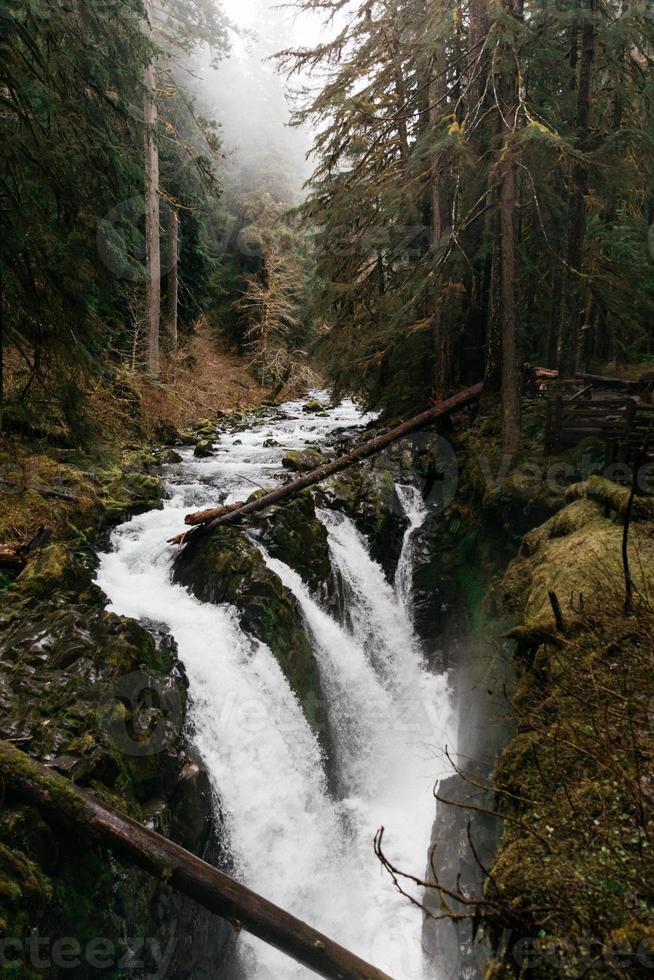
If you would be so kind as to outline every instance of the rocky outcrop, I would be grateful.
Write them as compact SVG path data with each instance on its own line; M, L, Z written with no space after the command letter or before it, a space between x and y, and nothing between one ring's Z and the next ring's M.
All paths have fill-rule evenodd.
M315 489L315 499L319 505L345 513L352 518L358 529L369 539L371 556L381 564L389 579L393 578L401 551L404 533L408 523L397 496L394 477L390 469L373 470L367 466L358 466L345 471L327 480Z
M270 554L288 565L299 574L321 604L331 608L335 600L336 587L330 559L327 532L324 526L317 518L312 494L308 491L303 491L282 506L272 506L261 514L252 515L247 525L258 535Z
M548 593L555 592L559 598L564 618L569 624L577 620L591 601L604 592L620 596L624 587L624 571L622 563L623 525L608 517L604 505L592 499L582 498L572 503L524 537L518 556L510 565L502 585L502 599L505 609L518 615L527 630L553 626L554 618ZM632 573L635 589L640 596L650 596L654 587L654 545L647 525L633 524L631 541L636 542ZM641 527L647 527L648 533L642 534Z
M106 611L104 595L91 581L89 553L72 556L65 545L56 544L46 549L1 598L3 629L0 640L0 732L40 760L198 854L216 862L225 860L218 850L212 793L207 774L184 735L188 686L171 637ZM195 978L208 975L231 940L230 929L142 872L119 864L106 851L50 828L35 809L5 800L0 813L0 930L14 942L16 957L11 976L37 977L28 940L31 931L47 939L40 952L49 963L48 978L68 977L72 972L53 955L53 943L71 936L82 950L76 977L91 977L97 974L89 944L102 939L106 963L115 970L128 951L128 937L144 937L152 968L159 954L166 957L168 976ZM188 943L192 925L197 942Z
M211 535L192 538L174 562L174 581L187 587L199 599L205 602L230 604L237 608L242 628L267 645L277 660L304 709L310 723L317 728L322 728L318 707L321 700L317 669L310 644L302 626L302 618L295 598L266 564L258 548L239 530L229 527L218 527Z

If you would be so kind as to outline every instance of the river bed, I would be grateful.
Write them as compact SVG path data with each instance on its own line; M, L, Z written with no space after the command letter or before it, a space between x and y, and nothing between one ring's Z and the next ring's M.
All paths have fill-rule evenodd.
M324 754L275 658L266 646L244 632L232 607L203 603L170 579L174 551L165 541L181 529L188 510L246 499L258 485L273 487L285 474L280 462L285 451L321 444L342 430L350 432L370 422L348 400L322 414L305 414L299 401L286 404L246 431L221 434L214 457L198 460L185 448L182 461L164 469L169 497L163 510L153 510L115 529L109 551L101 557L97 579L116 613L165 624L174 636L190 682L190 732L211 776L234 877L400 980L439 980L424 962L421 937L422 915L395 887L373 853L376 829L385 826L385 850L396 866L423 875L434 814L433 786L444 771L443 750L456 744L448 678L427 670L411 619L412 536L426 515L419 492L409 484L398 487L398 498L409 521L393 585L371 557L368 544L348 516L323 509L318 515L328 531L331 562L343 581L348 613L339 621L313 598L298 574L280 560L264 555L268 565L298 600L317 663L333 747L333 778L328 776ZM237 944L237 975L252 980L297 980L314 974L244 933Z

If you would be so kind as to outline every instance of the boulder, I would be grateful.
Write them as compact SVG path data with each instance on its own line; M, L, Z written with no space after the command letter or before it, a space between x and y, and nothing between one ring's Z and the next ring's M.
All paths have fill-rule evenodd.
M214 451L213 440L209 439L201 439L197 441L194 450L194 456L197 458L208 458L214 455Z
M343 512L350 516L358 528L369 540L372 557L381 564L388 578L392 580L401 551L404 533L408 523L396 493L394 477L387 471L372 471L363 465L348 469L326 480L316 488L316 499L321 506Z
M180 463L183 461L183 457L179 453L172 449L165 449L158 454L157 461L163 465L167 465Z
M315 449L309 448L301 451L290 451L286 452L282 459L282 466L294 472L308 472L318 468L328 462L327 458Z
M84 555L72 555L62 544L46 547L10 590L0 595L0 736L13 739L30 754L76 782L90 787L110 804L174 838L193 853L205 855L215 839L213 793L203 765L183 735L187 703L187 681L171 637L159 630L155 635L134 621L105 611L103 594L93 585ZM216 920L162 883L131 866L116 865L108 851L80 841L78 836L50 827L36 809L7 798L0 809L0 929L9 936L23 936L25 924L43 936L104 937L124 956L124 935L151 936L167 949L171 939L170 922L208 938L193 951L196 976L209 975L231 935L228 924L216 928ZM172 975L183 977L181 952L174 949L169 968Z
M301 613L294 597L281 581L267 566L258 548L239 530L228 526L218 528L209 535L192 538L174 561L173 581L187 587L200 601L231 604L237 609L242 627L267 645L277 660L304 709L310 723L315 727L319 726L317 706L321 699L317 668L309 641L303 629Z
M141 472L117 472L99 474L101 485L101 499L104 506L104 523L110 525L118 524L133 516L155 509L163 509L164 486L158 478Z
M607 589L617 596L622 596L624 588L624 572L622 562L623 526L606 515L605 507L597 501L583 498L574 501L524 537L518 557L509 565L501 587L502 604L505 611L516 614L529 629L550 629L555 621L548 593L555 592L559 599L565 621L568 625L590 610L594 601L606 601ZM637 557L632 556L631 571L636 593L642 596L651 595L654 588L654 542L651 535L653 524L649 521L632 528L632 548Z
M323 524L317 519L313 497L307 489L282 505L269 507L263 514L253 515L248 525L256 529L270 554L289 566L300 575L311 591L322 604L330 605L335 598L335 586L329 553L327 532Z
M325 414L326 409L323 403L317 399L312 399L304 404L302 407L302 412L309 414Z

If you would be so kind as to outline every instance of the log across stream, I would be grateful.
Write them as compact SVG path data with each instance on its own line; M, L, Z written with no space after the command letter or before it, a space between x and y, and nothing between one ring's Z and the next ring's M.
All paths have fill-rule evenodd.
M283 451L323 443L345 428L351 436L368 422L349 402L318 415L306 415L301 404L289 404L249 430L222 435L215 457L197 461L188 450L167 472L170 497L164 510L146 513L114 531L110 549L101 559L97 580L119 613L168 625L190 680L192 737L209 771L220 806L224 839L231 857L230 873L239 881L397 980L439 979L437 967L423 964L422 914L396 892L376 860L372 846L376 830L384 824L387 850L396 865L423 874L434 815L433 783L446 771L442 749L455 746L455 729L447 677L427 671L412 624L407 591L412 554L411 537L426 515L419 492L409 485L399 487L397 505L409 517L395 589L371 556L369 544L346 515L327 510L318 514L328 533L331 563L341 582L346 609L340 622L315 599L299 575L283 562L266 556L267 564L296 599L319 673L323 706L333 745L333 771L327 772L321 746L270 649L243 631L232 607L201 602L170 580L173 552L166 543L190 510L247 498L255 482L269 487L282 478ZM308 970L243 932L237 945L238 963L221 966L221 979L296 980L310 976Z

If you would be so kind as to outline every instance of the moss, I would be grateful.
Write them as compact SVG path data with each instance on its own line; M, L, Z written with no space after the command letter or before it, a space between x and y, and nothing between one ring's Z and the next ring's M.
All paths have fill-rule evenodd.
M383 467L373 470L365 466L354 466L324 481L314 492L319 505L347 514L355 523L359 531L368 538L372 557L380 563L390 578L394 573L401 549L404 531L407 526L407 521L397 498L393 473Z
M313 399L306 402L302 407L303 412L310 414L314 413L321 414L325 413L325 406L322 402L317 399Z
M78 598L82 596L100 602L101 592L93 586L88 572L77 558L68 542L54 542L38 552L16 581L16 587L22 595L46 599L55 591L74 593Z
M622 527L607 517L603 505L582 497L528 535L502 586L503 599L521 621L510 635L518 641L519 682L512 701L519 729L502 753L495 775L498 806L506 819L502 843L486 885L487 906L482 915L496 951L486 978L522 976L515 953L521 940L530 936L535 945L528 973L535 980L606 975L616 954L622 959L624 976L648 975L635 956L639 943L649 942L654 934L654 868L649 852L654 823L654 795L643 767L654 755L650 713L654 695L654 614L642 602L629 617L624 615L621 558ZM647 521L634 530L634 568L642 593L652 585L654 558L649 545L653 528ZM555 632L546 590L556 590L564 608L566 632ZM588 937L594 942L594 966L588 967Z
M214 455L213 439L202 438L196 442L194 450L194 456L197 458L208 458Z
M631 494L630 490L600 476L594 475L588 480L586 492L589 497L616 513L621 517L626 517L628 511ZM654 520L654 499L635 495L631 505L631 516L633 520Z
M327 459L321 453L314 449L309 448L302 451L287 451L282 459L282 465L287 469L298 472L307 472L318 468L326 463Z
M624 576L621 553L623 528L606 517L601 505L589 499L579 499L570 504L544 524L525 536L519 555L510 565L502 585L502 595L505 609L520 613L529 628L551 628L554 618L549 598L550 591L557 593L566 623L574 622L587 606L607 591L615 596L623 590ZM632 573L636 589L644 601L654 594L654 544L645 523L633 528L631 543Z
M303 706L315 706L319 688L318 674L310 644L301 624L301 617L295 599L273 572L268 569L258 549L237 529L221 526L212 535L192 539L175 560L174 581L187 586L202 602L229 603L237 608L242 627L269 647ZM315 725L318 719L310 717L309 721Z
M104 511L104 519L106 523L117 524L135 515L163 507L163 485L157 477L140 472L123 472L119 470L103 474L101 481L102 486L101 495Z
M282 506L269 508L261 515L256 515L250 523L261 535L270 554L287 564L299 574L313 593L324 600L330 599L332 575L328 544L328 536L324 525L317 519L312 494L308 491L304 491Z

